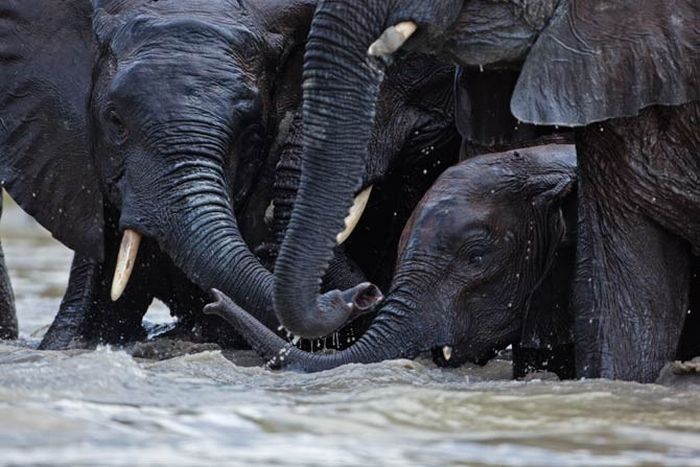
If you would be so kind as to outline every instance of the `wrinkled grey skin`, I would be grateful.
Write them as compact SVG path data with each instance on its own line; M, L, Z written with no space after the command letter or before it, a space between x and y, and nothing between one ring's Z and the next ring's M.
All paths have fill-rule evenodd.
M0 244L0 340L5 339L13 339L17 338L18 326L16 315L14 296L8 271L6 265L2 247ZM2 216L2 190L0 190L0 219Z
M309 35L304 72L305 165L297 204L279 257L274 292L275 312L283 324L300 335L322 335L346 320L350 312L342 307L330 309L317 306L318 281L331 256L333 236L342 228L342 220L354 194L363 186L361 175L367 156L367 140L385 67L405 50L426 50L462 65L521 70L509 107L518 120L533 124L581 127L577 132L577 150L581 162L581 220L576 287L577 302L577 371L580 376L653 381L660 368L675 354L688 300L690 251L700 252L700 202L697 162L700 149L696 100L700 99L700 67L697 59L698 37L696 22L700 6L696 1L568 0L539 2L478 0L436 2L379 0L323 0L318 5ZM419 29L394 56L370 57L366 51L388 26L411 19ZM324 226L310 237L310 226ZM302 244L310 246L303 251L293 246ZM628 278L624 283L607 277ZM317 200L324 194L323 207ZM676 183L680 189L666 189Z
M575 228L575 153L573 145L546 145L475 157L448 169L424 196L405 227L399 246L398 262L392 286L371 327L351 348L329 355L310 354L287 346L224 296L218 293L219 301L205 310L226 317L262 356L272 359L271 366L308 371L318 371L349 363L368 363L394 358L415 358L421 351L432 350L436 364L454 367L468 361L485 363L496 351L516 343L518 350L556 348L569 354L568 368L561 367L562 375L572 376L572 316L567 312L573 266L573 237L566 232ZM451 348L451 355L442 353L443 346Z

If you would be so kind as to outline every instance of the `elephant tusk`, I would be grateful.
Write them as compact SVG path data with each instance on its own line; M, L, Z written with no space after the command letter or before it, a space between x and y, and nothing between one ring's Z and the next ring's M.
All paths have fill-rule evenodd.
M447 345L446 345L442 347L443 358L444 356L445 361L449 361L450 360L452 355L453 349L451 346Z
M411 36L417 29L417 25L412 21L403 21L387 28L376 41L371 44L368 49L367 55L379 57L392 54L398 50Z
M346 241L357 225L365 209L373 187L373 185L366 188L355 197L353 204L350 209L348 216L345 219L345 229L336 236L337 244L339 245Z
M130 229L124 231L118 255L111 290L111 297L112 301L117 301L124 291L131 275L134 266L142 236L142 234Z

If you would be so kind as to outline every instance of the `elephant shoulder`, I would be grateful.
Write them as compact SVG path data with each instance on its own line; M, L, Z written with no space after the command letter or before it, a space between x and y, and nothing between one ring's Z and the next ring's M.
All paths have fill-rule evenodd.
M634 116L643 108L653 105L677 105L700 99L700 2L693 0L563 0L548 25L540 35L528 54L511 101L511 110L518 119L529 123L577 126L617 117Z

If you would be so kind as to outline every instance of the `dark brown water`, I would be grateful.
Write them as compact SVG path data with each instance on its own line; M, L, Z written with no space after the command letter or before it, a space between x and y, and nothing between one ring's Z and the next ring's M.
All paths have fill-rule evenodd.
M314 375L278 373L236 365L216 350L159 361L135 359L122 350L105 348L84 352L42 352L31 349L56 311L66 283L71 254L16 211L8 207L1 231L17 299L22 341L0 343L0 464L5 465L405 465L612 465L700 465L700 390L597 380L566 382L535 381L525 382L509 381L510 363L495 361L483 368L438 369L428 361L394 361L368 366L353 365ZM157 322L168 319L167 309L156 305L147 318Z

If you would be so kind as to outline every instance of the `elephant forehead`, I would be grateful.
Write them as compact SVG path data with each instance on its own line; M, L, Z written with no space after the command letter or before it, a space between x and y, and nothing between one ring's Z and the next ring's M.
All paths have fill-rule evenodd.
M182 103L190 102L197 105L214 104L230 105L234 95L238 103L246 99L245 89L248 88L248 99L252 101L256 95L252 86L246 86L246 82L233 64L227 64L222 61L215 62L199 57L187 57L187 60L168 58L166 53L156 57L142 59L136 56L119 64L119 69L112 80L110 88L110 96L117 102L133 105L147 104L155 109L161 106L170 106L179 101L173 96L187 96L187 100L181 100Z
M498 209L498 205L490 202L472 194L465 195L452 192L436 192L417 208L417 214L412 223L413 229L421 231L439 233L481 229L491 224L494 216Z
M137 14L118 22L110 45L115 53L126 52L150 44L158 44L169 45L174 48L191 47L202 47L201 53L207 54L206 47L214 47L221 46L230 47L256 39L254 35L250 29L240 24L229 24L206 17L179 14L166 17L143 14Z
M511 165L500 158L488 157L482 157L469 160L447 170L434 186L435 195L447 198L454 197L454 203L470 204L485 201L492 201L498 198L511 189L511 184L516 178L516 173Z

